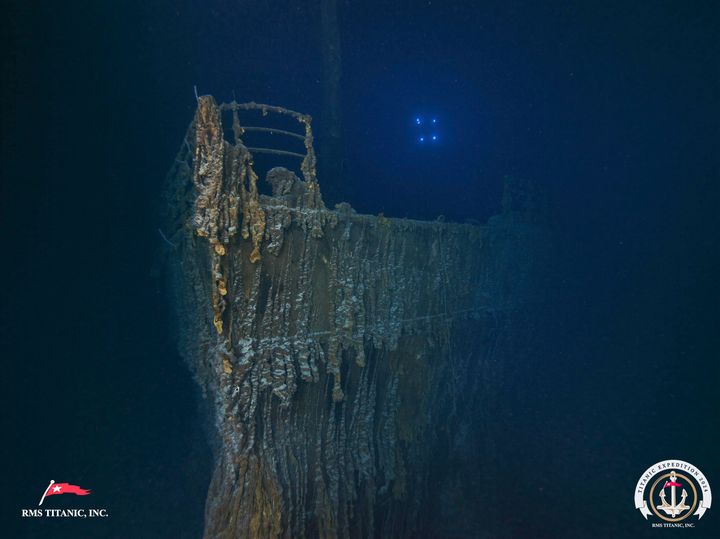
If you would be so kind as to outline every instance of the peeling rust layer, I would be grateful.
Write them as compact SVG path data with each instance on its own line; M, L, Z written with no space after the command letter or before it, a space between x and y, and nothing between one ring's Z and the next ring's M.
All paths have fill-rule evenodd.
M427 530L446 486L433 470L435 463L459 435L491 406L477 395L488 378L498 336L518 303L526 273L516 253L528 238L504 226L484 227L358 215L345 203L332 212L324 207L317 182L309 116L296 115L306 128L307 156L302 165L303 181L282 168L268 173L274 196L259 195L250 152L243 144L238 115L244 104L216 105L212 97L202 97L184 145L168 178L168 204L175 248L169 264L180 330L179 346L215 412L216 466L207 499L205 536L209 538L267 537L411 537ZM223 138L222 111L233 113L233 142Z

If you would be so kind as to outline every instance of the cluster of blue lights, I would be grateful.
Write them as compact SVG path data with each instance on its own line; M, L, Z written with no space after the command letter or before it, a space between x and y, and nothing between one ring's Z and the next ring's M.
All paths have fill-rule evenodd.
M415 118L415 125L421 129L421 131L417 136L417 141L420 143L430 143L439 141L439 136L435 129L438 123L437 118L433 117L427 120L419 116Z

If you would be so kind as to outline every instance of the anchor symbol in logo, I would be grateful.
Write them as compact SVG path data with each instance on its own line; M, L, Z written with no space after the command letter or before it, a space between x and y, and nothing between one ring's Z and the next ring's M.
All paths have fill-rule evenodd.
M682 484L678 483L675 471L672 471L670 477L670 481L667 481L660 492L660 496L662 503L661 505L656 505L657 509L662 510L666 514L674 518L691 507L684 503L688 495L684 487L681 494L681 499L678 504L676 500L676 489L682 487ZM671 501L669 504L665 497L665 488L670 487L671 495Z

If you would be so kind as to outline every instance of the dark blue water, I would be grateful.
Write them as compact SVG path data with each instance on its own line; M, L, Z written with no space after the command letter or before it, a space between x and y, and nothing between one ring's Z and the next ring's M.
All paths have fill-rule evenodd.
M547 221L555 236L541 340L516 386L505 390L519 394L516 424L509 427L502 465L517 488L516 509L485 516L493 534L520 537L633 537L681 531L650 529L631 505L633 486L644 469L663 458L680 458L700 466L713 483L720 486L718 407L718 226L720 154L720 87L717 7L711 2L595 3L535 2L339 2L342 55L343 181L319 178L362 212L430 219L484 221L499 210L505 175L532 181L548 198ZM322 62L318 2L160 2L8 2L3 10L1 180L3 419L4 446L3 527L10 537L200 537L211 458L195 385L177 353L155 261L161 242L158 233L161 185L194 111L193 87L218 99L275 103L314 115L323 142ZM108 520L88 522L20 519L21 508L32 508L50 479L93 487L96 504L111 511ZM421 144L415 117L437 118L437 144ZM712 509L688 535L710 537L719 531ZM56 507L73 507L73 500L58 498Z

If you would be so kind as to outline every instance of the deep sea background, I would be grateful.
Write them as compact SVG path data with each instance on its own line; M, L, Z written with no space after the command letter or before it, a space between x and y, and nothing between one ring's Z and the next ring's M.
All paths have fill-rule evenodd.
M487 514L477 537L634 537L679 534L696 537L720 537L720 507L711 509L693 530L651 530L631 504L635 481L649 465L669 457L699 465L720 497L718 354L720 350L719 224L720 196L720 10L715 2L528 2L519 1L447 2L340 2L343 73L342 88L346 175L341 190L357 211L403 217L486 220L499 210L504 175L530 180L548 196L555 247L542 340L513 391L521 394L514 439L499 460L516 495L499 514ZM318 2L132 1L2 2L0 173L2 420L2 537L192 538L201 536L204 501L212 463L195 386L173 343L169 313L156 268L161 186L194 112L194 87L221 100L257 101L285 106L323 118ZM93 488L93 505L109 509L111 517L100 522L19 519L21 508L33 508L50 478ZM418 144L415 115L438 116L441 137L436 146ZM69 496L56 498L55 507L74 507Z

